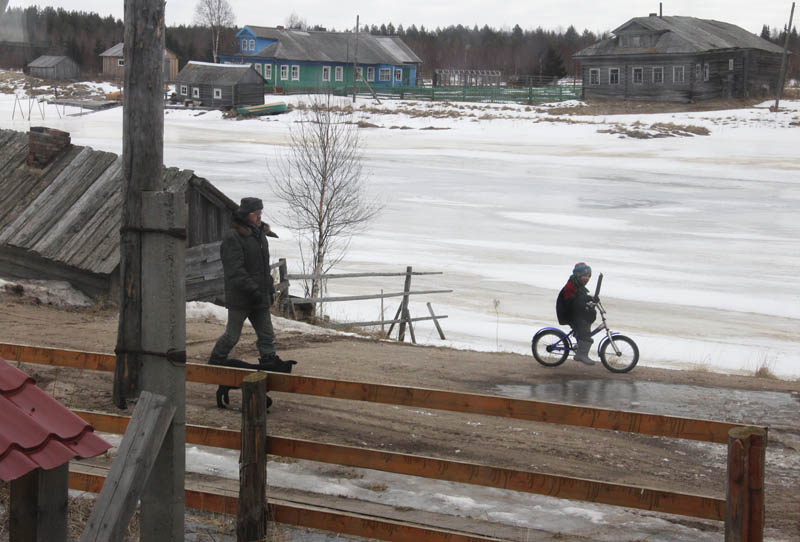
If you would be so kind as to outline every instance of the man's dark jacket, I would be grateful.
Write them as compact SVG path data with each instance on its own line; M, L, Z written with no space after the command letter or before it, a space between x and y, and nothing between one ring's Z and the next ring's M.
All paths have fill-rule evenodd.
M274 292L273 280L269 270L269 247L266 235L269 227L264 223L258 228L251 226L242 220L235 218L231 228L224 234L220 249L224 273L226 307L230 309L251 310L257 308L268 308Z
M594 308L587 307L587 302L593 299L585 285L580 283L580 279L573 276L572 275L565 285L559 293L556 305L556 310L559 324L574 326L578 322L592 323L596 318L596 312Z

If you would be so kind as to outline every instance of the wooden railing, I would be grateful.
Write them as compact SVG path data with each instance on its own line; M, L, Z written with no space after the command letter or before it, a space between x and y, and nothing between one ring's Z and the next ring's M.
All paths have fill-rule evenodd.
M270 453L277 455L518 491L725 522L726 533L730 532L735 540L757 542L763 540L763 489L766 428L726 422L648 414L431 389L413 388L276 373L269 373L268 390L334 398L444 410L659 436L729 444L727 499L674 492L447 460L278 437L268 438ZM8 344L0 344L0 356L9 360L95 370L113 371L114 355ZM191 363L187 365L187 381L236 386L252 371ZM236 449L240 447L240 434L236 431L189 425L185 428L188 443ZM76 411L99 431L122 434L128 422L126 417L94 412Z

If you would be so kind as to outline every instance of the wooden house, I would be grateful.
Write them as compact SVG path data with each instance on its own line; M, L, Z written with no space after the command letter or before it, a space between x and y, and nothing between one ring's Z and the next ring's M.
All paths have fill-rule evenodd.
M719 21L680 16L651 16L633 18L613 31L611 36L578 52L573 56L581 63L584 98L657 100L664 101L690 101L720 98L766 97L775 95L783 49L737 26Z
M180 100L192 100L199 101L203 106L223 108L264 104L264 80L250 65L228 65L191 61L184 67L175 79L175 91Z
M42 79L55 80L62 80L73 79L77 77L79 73L79 67L75 61L68 57L64 56L56 56L42 55L27 65L29 75Z
M245 26L236 34L238 51L219 55L220 61L227 64L252 64L275 93L290 89L315 90L334 87L352 87L354 64L359 78L372 86L414 86L422 60L397 36L376 36L366 33L291 30L280 27L275 28L252 26Z
M122 159L116 154L73 145L67 132L34 126L28 133L0 129L0 193L4 194L0 201L0 277L20 279L64 280L94 298L118 299L120 254L119 248L123 206L123 180ZM164 168L164 180L168 190L184 192L187 207L186 300L224 301L224 291L218 245L224 232L230 227L237 205L209 182L195 175L193 171Z
M103 62L102 71L103 75L110 78L120 79L124 79L124 43L117 43L117 44L100 54ZM178 73L178 59L176 55L168 49L164 49L163 82L169 82L174 81Z

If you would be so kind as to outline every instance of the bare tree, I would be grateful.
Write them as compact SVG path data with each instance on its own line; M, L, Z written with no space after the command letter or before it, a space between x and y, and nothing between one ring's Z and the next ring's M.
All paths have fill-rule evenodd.
M287 29L304 30L308 30L309 28L307 21L303 18L299 16L296 12L292 12L290 16L285 20L285 26Z
M324 290L323 275L343 257L353 235L362 230L382 210L382 205L367 192L359 132L350 108L335 106L329 94L327 99L315 98L310 107L304 111L302 119L291 128L288 153L278 160L272 175L274 192L277 198L286 204L285 225L297 233L304 273L313 277L305 283L305 295L318 298Z
M216 63L218 59L218 52L220 35L223 29L231 27L235 24L235 18L232 7L227 0L198 0L195 9L195 22L201 25L210 27L212 36L212 47L213 61Z

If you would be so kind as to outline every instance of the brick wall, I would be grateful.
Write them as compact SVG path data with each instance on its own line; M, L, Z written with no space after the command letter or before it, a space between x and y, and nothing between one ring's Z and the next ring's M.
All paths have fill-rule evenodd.
M63 151L71 147L71 141L70 134L66 132L50 128L42 127L31 127L29 134L29 150L27 160L27 165L41 168L45 166L57 155Z

